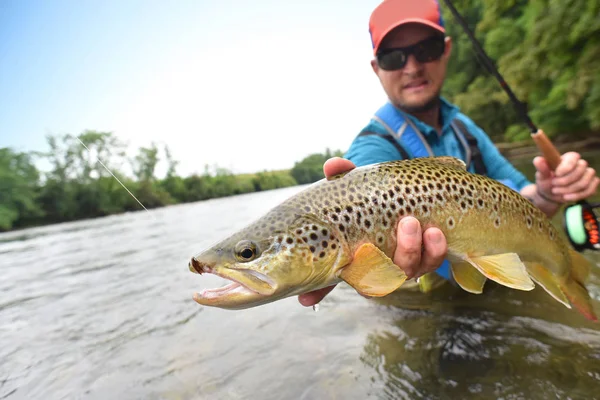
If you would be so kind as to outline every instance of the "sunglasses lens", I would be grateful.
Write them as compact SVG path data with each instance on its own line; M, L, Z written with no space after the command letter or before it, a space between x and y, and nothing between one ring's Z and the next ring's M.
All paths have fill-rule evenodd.
M405 48L395 48L381 51L377 56L377 61L380 68L389 71L401 69L406 65L409 55L413 54L418 62L423 63L431 62L440 58L444 52L445 48L445 42L443 37L435 36L424 40L412 46Z
M436 38L432 38L422 42L418 47L414 49L414 53L417 60L422 63L431 62L439 59L442 55L445 49L445 43L443 39Z
M403 68L405 66L407 59L406 53L402 50L396 49L380 53L377 57L378 65L384 70L395 70Z

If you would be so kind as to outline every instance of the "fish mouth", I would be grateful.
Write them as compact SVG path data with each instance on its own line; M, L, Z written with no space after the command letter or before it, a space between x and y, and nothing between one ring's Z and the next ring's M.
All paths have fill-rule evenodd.
M189 269L193 272L201 275L206 273L218 276L229 281L226 285L217 288L203 289L202 291L194 293L193 300L202 305L235 309L242 308L246 305L267 298L275 292L276 288L276 284L267 276L254 270L246 269L235 269L224 267L212 267L193 258L189 264Z

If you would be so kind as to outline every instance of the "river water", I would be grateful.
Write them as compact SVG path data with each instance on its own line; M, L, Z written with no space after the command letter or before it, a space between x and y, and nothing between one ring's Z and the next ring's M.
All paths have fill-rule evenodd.
M343 283L324 299L318 312L301 306L295 297L252 309L235 311L201 307L191 299L193 292L225 282L216 276L191 274L187 266L190 256L239 228L301 189L295 187L114 216L0 234L0 399L470 399L600 399L600 327L552 300L541 288L527 293L500 287L488 281L483 295L472 295L447 286L429 295L400 292L378 300L367 300ZM596 309L600 314L600 255L585 253L597 265L588 284Z

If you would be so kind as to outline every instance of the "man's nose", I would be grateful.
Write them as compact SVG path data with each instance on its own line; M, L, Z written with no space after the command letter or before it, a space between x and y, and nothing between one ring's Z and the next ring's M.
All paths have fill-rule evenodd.
M423 64L419 62L413 54L410 54L407 59L407 61L402 71L408 74L415 73L421 71L423 68Z

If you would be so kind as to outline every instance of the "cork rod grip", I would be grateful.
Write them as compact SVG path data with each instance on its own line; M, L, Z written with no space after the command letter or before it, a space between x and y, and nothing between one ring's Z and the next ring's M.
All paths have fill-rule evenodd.
M537 132L531 135L538 148L548 163L553 172L561 162L561 155L542 130L538 128Z

